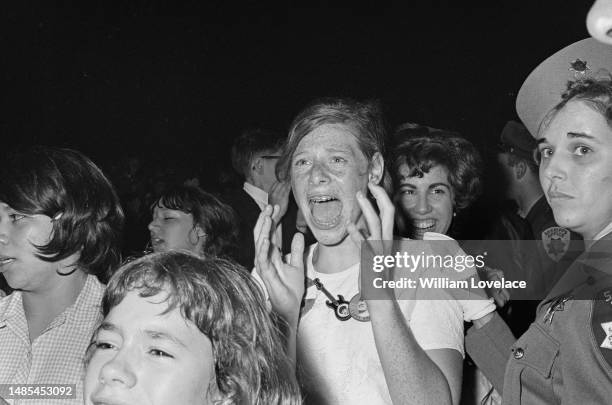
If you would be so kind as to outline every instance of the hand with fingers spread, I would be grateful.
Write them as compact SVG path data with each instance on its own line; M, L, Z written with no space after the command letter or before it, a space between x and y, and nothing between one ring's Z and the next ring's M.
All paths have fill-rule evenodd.
M272 186L268 195L268 200L269 204L274 206L278 205L279 209L272 218L276 227L278 225L287 211L288 207L289 197L291 190L291 184L288 182L275 182Z
M367 240L382 240L389 241L393 240L393 229L395 208L386 192L382 187L372 183L368 183L368 187L376 201L380 214L377 214L370 202L361 191L356 194L357 200L363 214L368 230L368 235ZM364 241L364 236L358 229L356 224L349 224L348 230L351 237L354 242L359 245Z
M381 187L369 182L368 187L375 199L380 212L378 215L368 199L360 191L356 195L357 201L362 212L367 228L365 236L355 223L351 223L346 227L353 242L361 247L363 242L367 240L368 244L367 248L372 250L374 255L385 255L391 253L385 249L390 248L393 240L393 234L394 216L395 208L385 190ZM392 279L393 269L388 269L388 278ZM386 241L381 243L378 241Z
M305 278L303 257L304 247L303 234L296 233L293 238L291 248L291 258L289 263L284 263L280 250L270 242L273 219L280 209L278 205L273 208L269 204L261 213L254 230L255 242L255 267L267 290L273 309L292 326L296 326L299 318L299 311L305 288Z

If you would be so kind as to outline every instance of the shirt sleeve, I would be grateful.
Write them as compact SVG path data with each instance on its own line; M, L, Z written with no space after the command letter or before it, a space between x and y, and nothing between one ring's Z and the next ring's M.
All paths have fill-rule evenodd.
M462 308L456 300L429 300L424 299L413 301L399 301L403 311L406 317L406 310L412 302L412 311L407 318L411 329L418 343L424 350L443 349L453 349L459 351L464 357L464 342L463 315Z

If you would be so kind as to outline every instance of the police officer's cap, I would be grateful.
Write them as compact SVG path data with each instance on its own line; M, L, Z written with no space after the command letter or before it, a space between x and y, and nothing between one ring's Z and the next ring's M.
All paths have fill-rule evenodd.
M519 91L516 102L516 108L518 115L533 137L537 137L540 125L547 113L561 101L561 96L566 89L568 82L580 79L586 76L598 77L612 72L612 46L601 43L592 38L587 38L569 45L548 58L532 71L523 84Z

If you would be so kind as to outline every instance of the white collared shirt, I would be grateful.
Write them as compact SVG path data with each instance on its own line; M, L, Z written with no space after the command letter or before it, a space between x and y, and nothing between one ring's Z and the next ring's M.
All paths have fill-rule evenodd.
M244 182L243 188L246 193L254 200L262 211L268 203L268 193L265 191L247 182ZM277 226L274 234L272 242L282 250L282 226Z

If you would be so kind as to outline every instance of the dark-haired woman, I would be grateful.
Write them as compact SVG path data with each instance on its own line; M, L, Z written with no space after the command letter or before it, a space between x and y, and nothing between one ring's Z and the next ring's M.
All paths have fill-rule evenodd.
M151 234L151 244L154 252L162 252L172 250L184 250L200 255L205 254L217 256L233 257L235 253L237 237L237 224L236 215L231 207L212 195L195 186L181 185L172 188L162 194L153 205L153 218L148 227Z
M104 288L98 278L105 280L120 261L119 242L124 217L113 187L98 167L81 153L72 150L37 147L21 152L12 153L0 162L0 270L14 292L0 301L0 384L35 384L72 386L63 390L72 394L63 398L36 402L42 404L80 404L82 396L83 358L92 333L100 320L99 307Z

